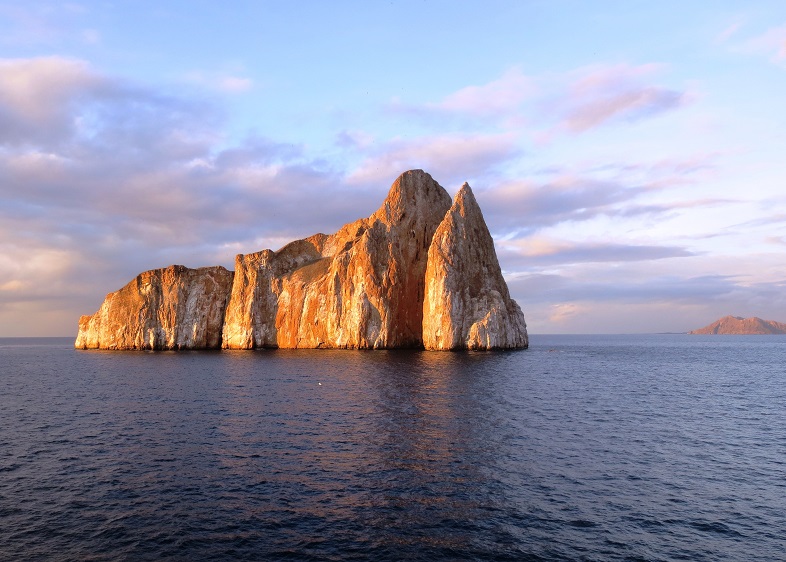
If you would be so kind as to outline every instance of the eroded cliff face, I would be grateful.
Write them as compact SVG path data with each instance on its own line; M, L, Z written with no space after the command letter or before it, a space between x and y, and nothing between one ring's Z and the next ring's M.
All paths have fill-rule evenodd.
M524 316L517 303L511 299L499 265L492 239L470 186L465 183L456 196L453 204L434 235L429 251L424 302L423 342L426 349L435 350L478 349L502 349L528 347L528 338Z
M325 235L317 235L306 239L293 242L276 252L268 250L246 255L240 254L235 259L235 277L223 327L222 347L228 349L279 348L279 333L276 320L283 278L295 271L322 260L321 250L324 246Z
M93 316L81 316L75 347L83 349L182 349L215 348L221 346L221 328L234 274L221 266L191 269L178 264L166 268L143 272L121 289L108 295L101 307Z
M417 347L421 345L422 305L428 247L435 231L451 203L449 195L431 176L419 170L405 172L394 182L384 203L372 216L349 224L333 235L318 235L290 244L278 252L268 251L236 258L236 277L224 327L223 347L245 349L256 347L312 348L384 348Z
M393 184L384 203L371 217L350 223L332 235L319 234L290 243L278 251L265 250L236 257L234 274L220 267L192 270L179 266L143 273L121 290L109 295L96 315L82 317L76 348L141 349L223 348L227 349L280 348L353 348L366 349L423 347L428 329L428 349L475 349L525 347L527 343L523 315L509 296L498 265L491 238L469 187L463 188L453 203L445 190L426 172L414 170L402 174ZM458 242L456 236L468 228L486 233L469 244ZM470 274L473 285L467 297L457 300L464 275ZM476 269L472 263L480 258L486 269ZM451 306L449 315L440 309L440 303ZM451 252L469 252L468 256L451 256ZM472 322L461 316L462 310L471 315ZM494 277L490 280L480 279L485 273Z

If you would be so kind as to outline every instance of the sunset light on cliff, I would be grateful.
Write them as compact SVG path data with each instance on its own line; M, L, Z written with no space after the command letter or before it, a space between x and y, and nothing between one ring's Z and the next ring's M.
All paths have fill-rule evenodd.
M79 2L67 4L0 2L0 336L72 336L81 313L96 311L106 293L120 288L141 271L173 265L234 267L235 255L252 253L320 232L329 233L374 211L399 173L423 168L453 196L469 181L492 234L510 292L523 310L531 333L685 332L729 314L786 321L786 199L783 150L786 145L786 3L774 1L693 3L467 2L306 3Z

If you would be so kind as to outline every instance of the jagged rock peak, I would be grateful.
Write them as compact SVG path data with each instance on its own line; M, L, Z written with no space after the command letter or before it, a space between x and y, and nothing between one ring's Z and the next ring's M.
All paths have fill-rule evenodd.
M407 215L414 212L439 212L442 207L449 207L451 199L447 191L426 172L419 169L405 171L393 183L384 202L374 215L372 215L371 220L378 219L387 224L391 224L406 219Z
M480 215L476 218L485 225L485 221L474 194L468 182L464 182L454 198L454 206L462 216L466 216L467 213Z
M429 251L424 302L423 341L426 349L439 350L472 349L502 349L528 347L528 338L524 316L516 302L511 299L496 254L493 241L469 183L464 183L434 235Z

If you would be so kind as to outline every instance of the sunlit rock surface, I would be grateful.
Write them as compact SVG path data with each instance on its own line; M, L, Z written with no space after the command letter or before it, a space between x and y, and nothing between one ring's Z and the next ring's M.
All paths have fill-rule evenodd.
M360 349L421 348L425 345L430 349L481 349L527 347L526 329L521 311L509 296L486 225L468 186L463 187L453 204L447 192L426 172L414 170L403 173L393 184L383 205L371 216L346 225L333 235L318 234L289 244L275 252L270 250L236 256L234 274L220 267L194 270L178 266L143 273L121 290L108 296L98 313L81 318L76 348L145 349L223 348L227 349L282 348L355 348ZM468 242L458 239L468 233L472 234ZM473 285L462 287L463 277Z
M502 349L528 347L528 338L524 316L516 302L511 299L497 259L493 241L470 186L466 182L456 196L453 204L436 231L429 249L424 302L423 342L426 349L437 350L476 349Z
M757 335L786 334L786 324L770 320L766 320L756 317L746 318L731 316L726 316L708 325L696 330L690 331L689 334L707 334L730 335Z
M81 316L75 347L85 349L181 349L216 348L221 346L221 330L234 274L221 266L191 269L178 264L165 268L144 272L121 289L108 295L101 307L93 316Z

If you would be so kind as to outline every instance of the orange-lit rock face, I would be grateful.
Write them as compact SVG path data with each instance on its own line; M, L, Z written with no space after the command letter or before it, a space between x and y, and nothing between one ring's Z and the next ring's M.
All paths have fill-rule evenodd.
M524 317L518 305L511 299L497 259L493 241L470 187L465 183L457 194L454 202L435 234L429 249L424 302L423 342L426 349L441 350L464 349L498 349L528 347L528 339Z
M393 348L425 346L431 349L526 347L526 329L520 309L510 298L494 252L493 243L468 185L460 192L452 206L448 193L421 169L403 173L392 186L385 202L372 216L346 225L333 235L320 234L290 243L276 252L269 250L236 256L235 274L222 268L189 269L178 266L144 273L120 291L109 295L96 315L82 317L76 348L153 349L205 348L248 349L264 347L303 348ZM468 244L461 241L468 229L473 233Z
M431 176L421 171L410 171L397 178L381 208L370 217L344 226L338 233L328 236L320 235L288 245L277 253L270 252L263 260L238 256L236 279L224 329L224 348L246 348L266 346L293 348L392 348L421 346L422 304L428 248L434 232L450 205L450 196ZM290 256L285 260L280 257L285 253Z
M82 316L79 323L79 333L74 347L85 349L170 349L215 348L221 345L221 328L234 274L221 266L196 269L176 265L142 273L120 290L108 295L100 309L93 316Z

